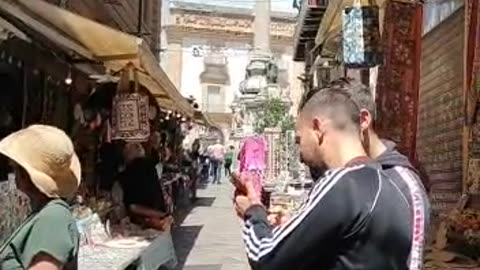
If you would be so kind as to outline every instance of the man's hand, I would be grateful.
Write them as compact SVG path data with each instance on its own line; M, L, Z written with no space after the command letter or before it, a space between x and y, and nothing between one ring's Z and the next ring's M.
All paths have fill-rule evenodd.
M290 219L291 215L288 210L287 210L280 206L276 206L270 209L269 208L269 212L268 219L272 226L280 226L286 223Z
M248 197L246 196L240 195L235 197L235 209L238 217L242 218L243 220L246 210L252 206L252 204Z
M232 177L232 182L237 189L235 200L235 209L239 217L243 219L246 211L249 208L253 205L262 205L260 195L262 194L257 194L254 188L251 174L241 174L235 173Z
M260 198L261 194L258 194L254 187L253 180L254 182L254 177L252 174L248 173L233 173L231 180L237 190L237 194L239 193L248 197L252 199Z
M235 195L239 194L246 195L247 195L247 191L245 186L243 182L242 183L241 175L240 173L234 172L231 177L231 181L234 186L235 186L236 190Z

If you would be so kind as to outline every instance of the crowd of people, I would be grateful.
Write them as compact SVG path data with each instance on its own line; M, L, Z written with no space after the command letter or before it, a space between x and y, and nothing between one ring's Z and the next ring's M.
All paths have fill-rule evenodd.
M209 145L202 150L200 156L200 168L201 182L206 183L210 182L213 184L222 184L222 178L229 177L232 175L232 167L234 160L234 153L235 149L233 145L226 147L220 140L216 140L217 143ZM221 171L224 170L224 173Z
M422 260L430 210L426 192L416 170L405 156L396 151L394 143L380 139L373 128L375 117L375 103L369 88L353 80L341 79L314 93L301 107L296 124L296 140L300 149L302 161L309 166L316 180L307 199L294 216L284 212L281 224L272 224L268 218L269 213L256 189L252 185L248 173L233 175L233 182L242 183L244 192L235 197L235 210L244 221L243 236L251 268L255 270L310 269L351 270L416 270L422 268ZM74 218L65 199L70 197L77 191L81 177L81 167L70 138L62 131L51 126L35 125L14 133L0 141L0 153L10 159L15 171L17 187L30 198L34 212L0 248L0 269L59 270L76 268L79 243L79 237ZM155 164L160 160L167 164L171 156L167 149L159 156L157 138L153 137L154 151L145 150L140 144L129 144L124 149L126 165L120 177L120 183L126 192L124 199L131 217L161 228L167 214L159 197L162 190L153 182L159 169ZM203 150L200 141L195 141L190 152L186 150L181 162L193 163L202 176L200 181L221 184L223 178L230 177L235 147L222 145L219 141Z

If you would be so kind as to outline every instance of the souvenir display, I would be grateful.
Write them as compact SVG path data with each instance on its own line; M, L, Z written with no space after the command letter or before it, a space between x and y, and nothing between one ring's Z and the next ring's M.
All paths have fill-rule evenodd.
M118 85L117 93L113 100L112 115L112 139L115 140L135 141L142 142L147 141L150 135L150 123L149 118L150 112L149 101L148 97L138 92L138 83L137 72L132 65L128 65L122 72L122 78ZM134 88L131 92L131 86L130 79L132 72L134 79Z
M345 8L342 15L343 19L343 61L346 67L353 68L368 68L373 67L381 63L382 57L380 49L379 14L379 7L370 1L370 5L365 6L361 6L360 0L355 0L354 5Z
M258 136L254 136L248 138L244 141L241 149L239 155L239 170L241 174L247 173L251 173L254 177L253 178L253 184L257 193L260 194L262 193L263 181L264 173L266 165L265 163L266 159L266 143L263 137ZM242 193L242 190L237 190L237 193Z
M448 241L454 246L456 250L470 257L476 258L480 258L480 211L473 209L467 209L455 212L449 216L447 221L448 225L447 232Z

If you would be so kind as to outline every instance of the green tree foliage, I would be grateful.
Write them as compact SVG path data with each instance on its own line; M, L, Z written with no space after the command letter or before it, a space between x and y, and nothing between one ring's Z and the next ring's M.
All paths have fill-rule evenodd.
M263 110L259 111L256 116L255 127L255 132L259 133L263 133L266 128L280 127L284 131L293 129L294 125L294 118L289 113L289 107L285 104L278 98L270 98L265 102L263 106Z

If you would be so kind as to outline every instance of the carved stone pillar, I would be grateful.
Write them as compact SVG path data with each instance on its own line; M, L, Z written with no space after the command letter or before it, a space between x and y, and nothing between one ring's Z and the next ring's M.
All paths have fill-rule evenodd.
M257 53L270 53L270 9L271 3L270 5L270 0L256 0L255 5L254 33L254 48Z

